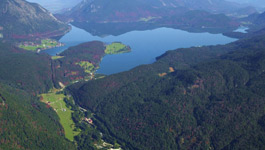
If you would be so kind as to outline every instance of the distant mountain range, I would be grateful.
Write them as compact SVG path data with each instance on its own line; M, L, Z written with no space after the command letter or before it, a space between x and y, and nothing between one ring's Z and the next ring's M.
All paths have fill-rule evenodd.
M111 24L110 26L122 26L121 23L128 27L128 29L132 26L139 28L150 26L155 27L170 27L183 29L191 31L192 29L197 31L210 32L217 29L221 32L233 31L239 24L234 19L219 13L223 13L231 15L235 14L239 15L246 14L250 14L257 11L251 7L243 8L239 5L221 0L190 0L186 1L182 0L151 0L145 1L137 0L133 1L127 0L117 0L113 1L99 0L83 0L82 2L68 11L62 14L57 14L56 17L63 21L70 22L74 25L84 29L90 32L96 28L93 27L103 27L104 25Z
M83 0L82 2L71 10L70 13L78 13L76 12L82 13L78 15L89 15L90 13L95 14L99 14L105 12L109 12L109 13L117 11L119 11L123 12L123 11L139 13L136 11L132 11L135 10L139 10L143 9L147 11L152 11L150 10L154 9L153 11L165 8L173 8L177 9L181 8L185 8L189 10L202 10L207 11L213 13L223 13L227 14L234 13L241 10L240 9L246 8L244 6L240 6L239 4L222 0L145 0L147 1L137 0L134 1L124 0L109 1L103 0ZM249 12L244 12L247 13Z
M0 25L4 38L9 39L23 40L26 39L44 38L51 37L57 37L65 34L70 28L68 25L58 20L48 11L39 5L38 4L26 2L25 0L2 0L0 4L0 21L1 19Z

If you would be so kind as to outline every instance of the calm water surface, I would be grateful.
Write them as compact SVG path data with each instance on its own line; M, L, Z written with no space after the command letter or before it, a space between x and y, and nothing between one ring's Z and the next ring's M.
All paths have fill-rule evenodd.
M237 29L233 31L235 32L246 33L249 33L246 31L250 28L242 26Z
M156 57L161 55L167 51L179 48L185 48L195 46L215 45L220 44L224 44L232 42L236 40L222 35L223 34L197 33L191 33L184 31L176 29L166 28L160 28L152 30L140 31L134 31L130 32L117 36L111 36L102 37L94 36L84 30L80 29L76 27L72 26L72 30L67 34L60 39L60 42L67 44L63 47L42 51L51 55L55 55L63 51L69 47L77 45L84 42L92 41L96 40L101 41L107 43L111 43L116 41L121 42L128 45L132 48L132 52L123 54L108 55L104 57L100 65L100 69L96 71L99 73L107 74L107 75L129 70L139 65L145 64L149 64L154 62Z

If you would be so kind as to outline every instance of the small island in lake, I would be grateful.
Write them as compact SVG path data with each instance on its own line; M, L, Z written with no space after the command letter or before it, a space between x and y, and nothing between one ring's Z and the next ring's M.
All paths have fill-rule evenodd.
M115 54L126 53L131 51L131 48L130 47L125 45L120 42L114 42L111 44L107 45L105 50L105 54Z

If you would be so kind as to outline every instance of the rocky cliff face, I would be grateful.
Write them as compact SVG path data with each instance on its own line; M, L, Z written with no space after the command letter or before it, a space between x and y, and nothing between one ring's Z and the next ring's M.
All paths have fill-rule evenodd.
M0 24L3 28L3 33L5 38L12 39L22 39L33 38L52 37L59 36L63 34L69 30L69 26L63 23L58 20L48 11L39 5L37 4L27 2L24 0L3 0L0 4L0 20L1 20Z

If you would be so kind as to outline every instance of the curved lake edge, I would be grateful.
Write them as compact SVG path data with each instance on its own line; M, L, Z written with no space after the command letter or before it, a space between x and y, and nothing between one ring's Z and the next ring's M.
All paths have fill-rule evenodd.
M181 30L162 27L157 29L142 31L133 31L117 36L111 36L102 37L94 36L82 29L72 26L72 30L60 39L60 42L66 44L65 46L42 51L43 52L53 56L73 46L89 41L101 41L105 43L111 43L115 41L118 41L130 46L131 50L131 53L126 53L111 55L105 55L100 64L100 68L96 72L96 73L108 75L125 71L127 71L137 66L145 64L150 64L156 61L156 58L160 56L169 50L174 50L179 48L183 48L198 47L204 46L226 44L238 40L234 38L230 38L221 34L199 33L192 33L185 31Z

